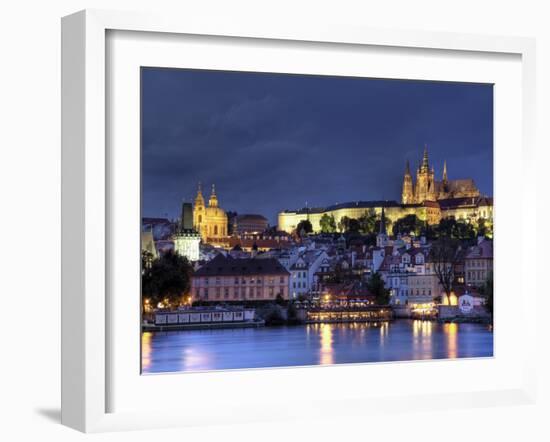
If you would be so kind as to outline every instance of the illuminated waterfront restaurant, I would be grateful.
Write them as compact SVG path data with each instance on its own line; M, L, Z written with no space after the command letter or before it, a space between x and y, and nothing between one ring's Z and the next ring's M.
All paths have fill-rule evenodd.
M337 307L317 308L311 309L307 311L306 322L310 323L353 322L371 322L388 321L393 319L393 313L390 307L368 306L352 308Z
M307 311L306 316L306 322L311 323L350 322L375 322L393 320L393 310L388 306L378 306L375 302L375 296L369 292L364 283L355 280L355 282L338 284L326 284L318 304Z

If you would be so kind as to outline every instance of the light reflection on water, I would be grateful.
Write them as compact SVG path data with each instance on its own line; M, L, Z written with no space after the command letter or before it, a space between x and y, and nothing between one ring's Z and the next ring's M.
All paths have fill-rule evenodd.
M448 358L457 358L458 352L457 346L458 332L458 324L452 323L445 323L444 326L444 333L446 334L447 338Z
M334 363L333 356L334 349L333 346L332 331L333 329L330 324L321 324L321 342L320 359L319 363L322 365L329 365Z
M142 372L149 373L290 366L325 365L344 363L374 362L471 357L487 357L493 355L493 333L487 326L478 324L439 324L435 322L416 320L397 320L390 323L315 324L291 327L271 327L242 329L200 330L173 332L147 332L142 334Z

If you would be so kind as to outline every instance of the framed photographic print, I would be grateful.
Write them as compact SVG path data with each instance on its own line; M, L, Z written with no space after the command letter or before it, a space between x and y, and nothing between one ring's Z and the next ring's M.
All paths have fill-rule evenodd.
M526 237L534 209L525 171L532 159L533 75L533 43L530 39L327 27L275 28L242 23L224 24L102 11L85 11L63 19L63 423L84 431L250 421L334 413L334 400L341 415L367 414L375 409L405 409L412 403L435 408L531 401L534 384L532 349L533 320L518 329L515 325L534 296L534 282L518 264L535 244L524 240L520 256L505 245L512 234Z

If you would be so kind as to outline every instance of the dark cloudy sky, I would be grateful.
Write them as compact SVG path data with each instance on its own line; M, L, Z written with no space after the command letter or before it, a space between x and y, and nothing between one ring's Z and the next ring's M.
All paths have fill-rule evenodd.
M211 184L215 184L221 207L241 213L261 213L275 224L277 213L284 209L330 205L339 202L375 199L399 200L405 161L409 159L414 169L421 158L424 144L428 145L431 163L435 166L436 178L441 179L443 160L447 160L449 178L473 178L483 194L493 195L493 90L491 85L336 77L171 69L142 68L142 216L177 217L182 200L193 201L198 181L202 181L205 198L209 197Z

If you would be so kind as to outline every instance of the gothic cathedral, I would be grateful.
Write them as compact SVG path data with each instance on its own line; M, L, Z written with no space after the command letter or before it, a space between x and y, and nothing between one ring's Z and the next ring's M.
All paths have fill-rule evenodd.
M449 199L468 197L476 197L480 196L479 190L472 179L468 179L448 180L447 173L447 166L445 161L441 181L435 181L435 171L433 165L430 169L427 145L424 150L423 159L416 171L416 179L414 183L410 170L409 162L407 160L403 181L402 200L402 204L421 204L427 201L437 201Z

